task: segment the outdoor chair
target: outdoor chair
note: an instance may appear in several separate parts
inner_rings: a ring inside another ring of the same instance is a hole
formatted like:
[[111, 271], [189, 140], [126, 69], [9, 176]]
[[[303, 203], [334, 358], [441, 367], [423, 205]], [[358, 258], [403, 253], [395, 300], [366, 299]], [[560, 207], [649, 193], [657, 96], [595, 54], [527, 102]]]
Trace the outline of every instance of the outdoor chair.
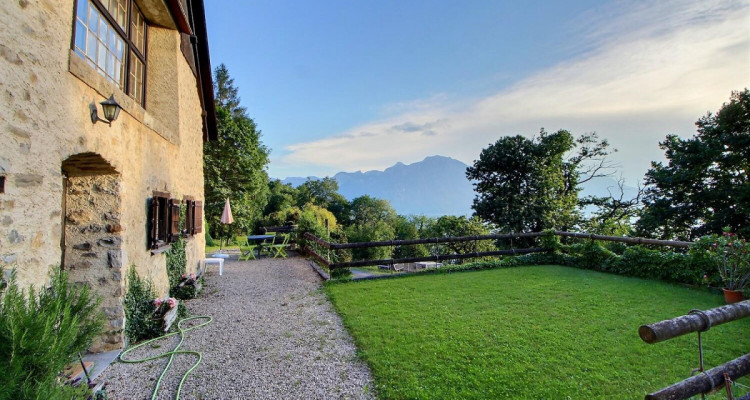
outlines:
[[273, 254], [273, 258], [287, 258], [286, 247], [288, 244], [290, 236], [289, 234], [280, 234], [283, 238], [282, 243], [278, 244], [274, 244], [270, 246], [270, 249]]
[[256, 259], [255, 250], [258, 246], [257, 244], [249, 245], [248, 241], [246, 236], [239, 236], [239, 235], [235, 237], [238, 244], [239, 244], [240, 250], [239, 261], [247, 261], [251, 259]]
[[272, 247], [277, 237], [277, 233], [275, 232], [267, 232], [264, 234], [275, 236], [273, 237], [265, 240], [261, 243], [259, 244], [260, 248], [260, 250], [259, 254], [261, 254], [265, 253], [270, 256], [274, 254], [273, 253]]

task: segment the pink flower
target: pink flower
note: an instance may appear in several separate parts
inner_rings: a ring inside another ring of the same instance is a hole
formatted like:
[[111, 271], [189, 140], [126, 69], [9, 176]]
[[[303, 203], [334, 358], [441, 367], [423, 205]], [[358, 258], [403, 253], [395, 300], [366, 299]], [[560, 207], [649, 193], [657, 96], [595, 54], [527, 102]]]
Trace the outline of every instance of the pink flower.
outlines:
[[196, 279], [196, 275], [192, 273], [190, 274], [190, 278], [194, 280]]
[[158, 298], [156, 299], [155, 299], [153, 303], [155, 307], [155, 308], [159, 308], [162, 305], [163, 301], [162, 299]]
[[167, 300], [167, 304], [168, 304], [170, 309], [174, 308], [177, 304], [177, 300], [174, 298], [170, 298]]
[[186, 274], [182, 274], [181, 277], [181, 279], [184, 279], [182, 280], [186, 279], [187, 275], [186, 277]]

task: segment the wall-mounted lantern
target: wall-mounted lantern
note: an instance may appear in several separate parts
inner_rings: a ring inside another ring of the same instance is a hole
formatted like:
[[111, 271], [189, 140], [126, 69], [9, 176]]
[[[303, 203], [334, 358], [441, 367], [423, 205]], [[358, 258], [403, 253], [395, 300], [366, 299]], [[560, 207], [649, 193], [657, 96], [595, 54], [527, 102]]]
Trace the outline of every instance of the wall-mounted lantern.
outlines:
[[102, 109], [105, 119], [101, 119], [98, 115], [98, 112], [95, 104], [92, 103], [90, 106], [90, 112], [92, 123], [95, 123], [99, 121], [107, 123], [111, 126], [111, 123], [118, 118], [121, 107], [116, 101], [113, 94], [106, 100], [101, 102]]

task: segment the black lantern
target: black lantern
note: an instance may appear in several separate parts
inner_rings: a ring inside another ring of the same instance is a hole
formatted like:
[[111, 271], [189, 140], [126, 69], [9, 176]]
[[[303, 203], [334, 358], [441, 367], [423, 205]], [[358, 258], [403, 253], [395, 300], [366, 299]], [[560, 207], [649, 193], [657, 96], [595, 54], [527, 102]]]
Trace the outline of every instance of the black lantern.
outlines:
[[108, 123], [111, 127], [111, 122], [115, 121], [118, 118], [121, 107], [116, 101], [113, 94], [107, 100], [100, 102], [105, 119], [99, 118], [98, 113], [96, 107], [92, 102], [91, 107], [91, 115], [92, 123], [95, 123], [99, 121]]

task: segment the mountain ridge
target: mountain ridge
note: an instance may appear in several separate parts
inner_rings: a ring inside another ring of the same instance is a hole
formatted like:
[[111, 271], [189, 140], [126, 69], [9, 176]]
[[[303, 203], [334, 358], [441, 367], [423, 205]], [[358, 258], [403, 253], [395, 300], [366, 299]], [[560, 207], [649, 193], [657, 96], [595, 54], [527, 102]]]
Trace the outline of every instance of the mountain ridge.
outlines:
[[[447, 156], [435, 155], [426, 157], [424, 160], [410, 164], [399, 162], [381, 171], [377, 170], [348, 172], [339, 172], [331, 177], [339, 183], [339, 192], [350, 201], [358, 196], [367, 195], [388, 200], [399, 214], [407, 215], [411, 214], [431, 216], [452, 215], [472, 215], [471, 205], [475, 196], [472, 183], [465, 175], [467, 165], [460, 161]], [[592, 180], [584, 184], [581, 196], [593, 195], [598, 196], [607, 196], [609, 188], [617, 189], [617, 181], [609, 176]], [[306, 177], [286, 177], [282, 182], [297, 187], [309, 179], [316, 180], [322, 179], [313, 175]], [[634, 197], [638, 189], [624, 185], [625, 198]]]

